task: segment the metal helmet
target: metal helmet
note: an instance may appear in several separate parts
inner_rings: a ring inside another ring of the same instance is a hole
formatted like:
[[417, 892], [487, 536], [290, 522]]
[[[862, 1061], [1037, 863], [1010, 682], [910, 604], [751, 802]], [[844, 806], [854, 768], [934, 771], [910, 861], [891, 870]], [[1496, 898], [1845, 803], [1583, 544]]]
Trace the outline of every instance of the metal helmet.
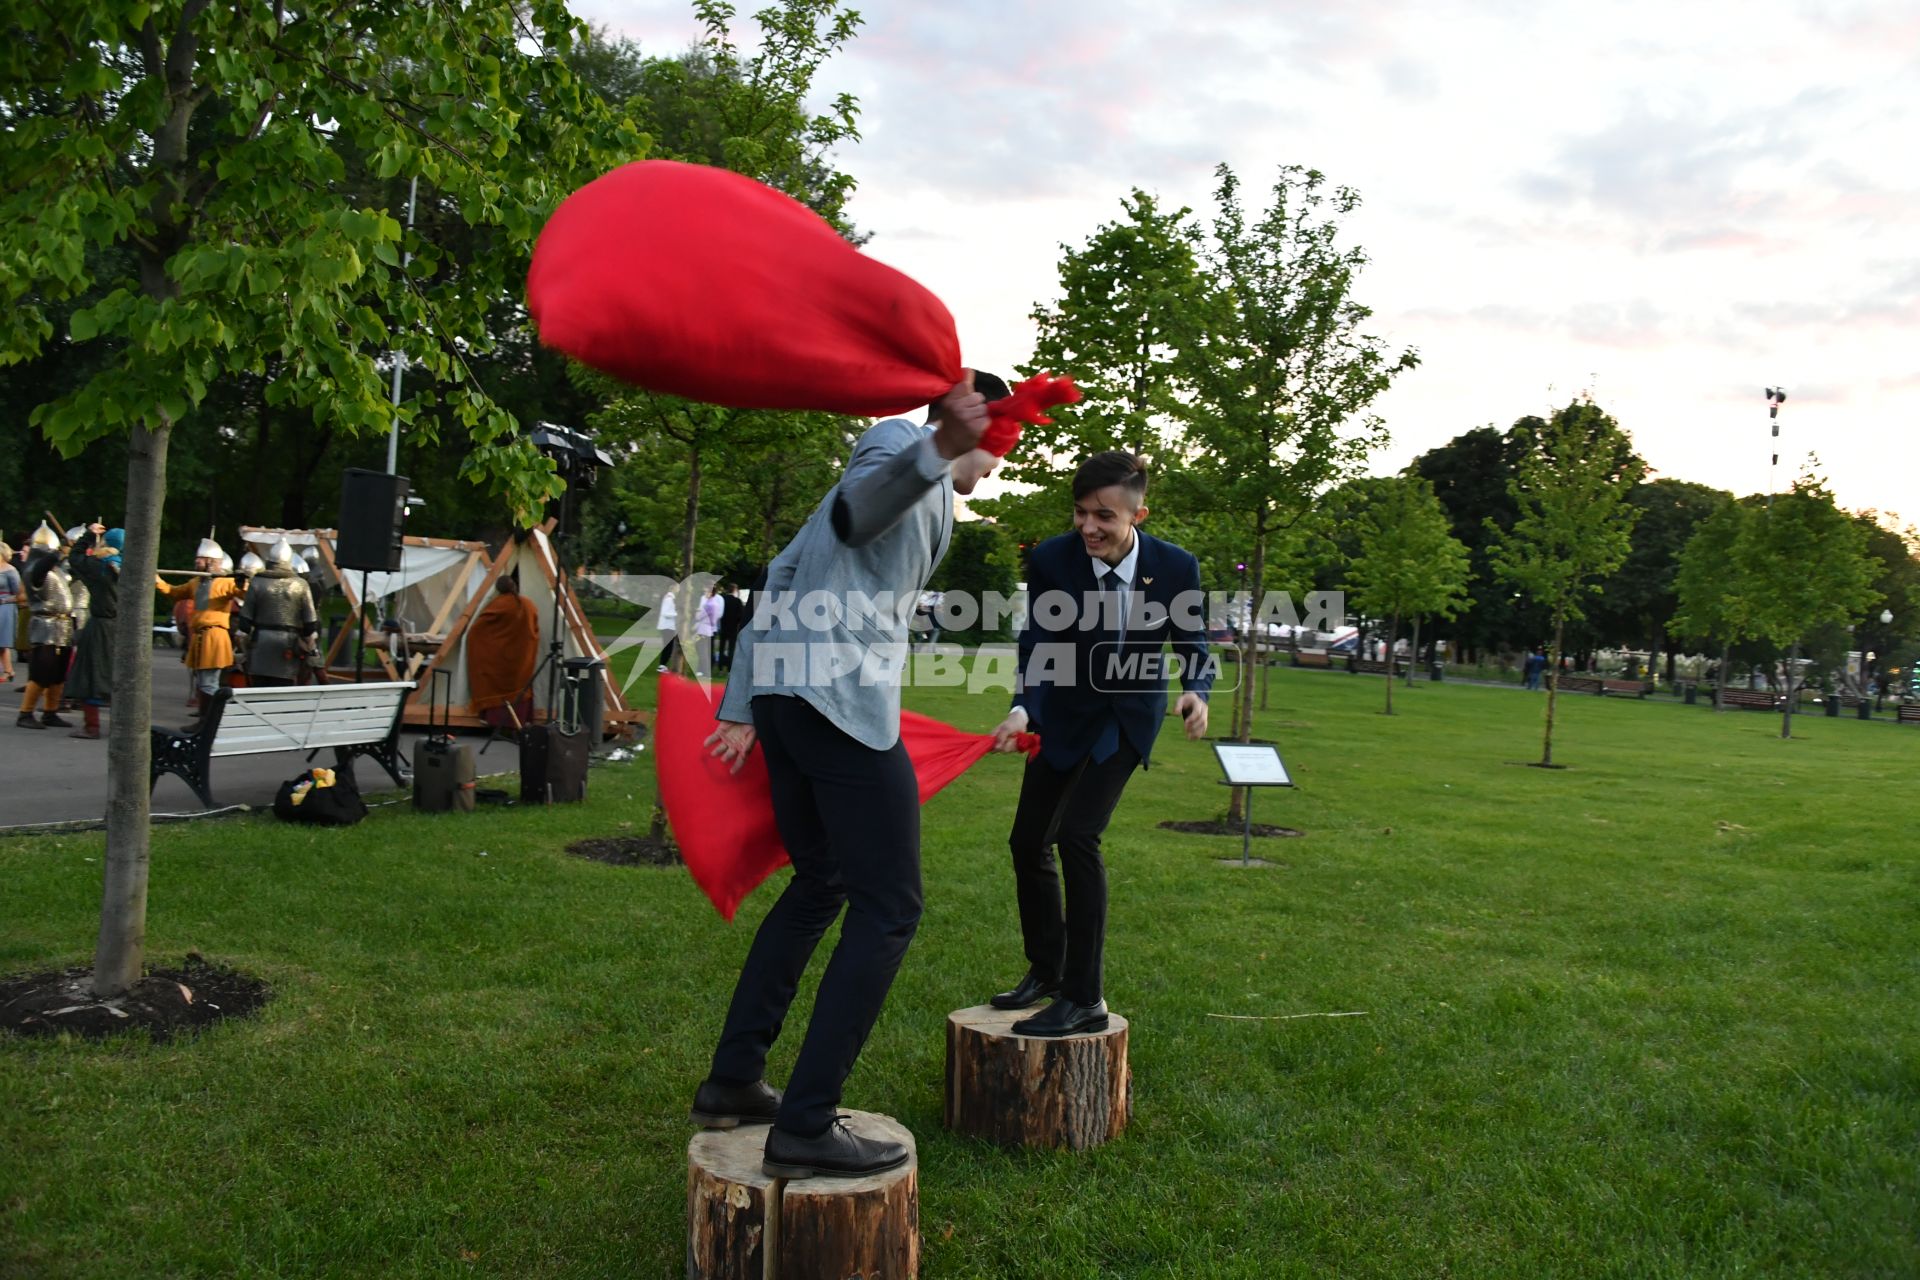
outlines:
[[241, 572], [250, 576], [262, 572], [266, 567], [266, 562], [257, 554], [250, 550], [244, 553], [239, 563]]
[[214, 531], [210, 529], [208, 536], [202, 539], [195, 553], [195, 558], [201, 558], [218, 561], [224, 554], [223, 549], [213, 536]]
[[65, 541], [69, 544], [77, 543], [89, 530], [85, 524], [68, 529], [64, 535]]
[[31, 536], [29, 544], [32, 549], [46, 551], [57, 551], [61, 542], [60, 535], [43, 520]]
[[305, 577], [319, 577], [322, 572], [321, 563], [316, 553], [310, 551], [303, 554], [302, 559], [302, 572]]
[[266, 555], [266, 562], [269, 567], [276, 569], [289, 569], [293, 566], [294, 556], [291, 546], [285, 537], [281, 537], [273, 543]]
[[230, 555], [222, 552], [218, 557], [214, 572], [221, 575], [231, 575], [234, 570], [234, 563]]

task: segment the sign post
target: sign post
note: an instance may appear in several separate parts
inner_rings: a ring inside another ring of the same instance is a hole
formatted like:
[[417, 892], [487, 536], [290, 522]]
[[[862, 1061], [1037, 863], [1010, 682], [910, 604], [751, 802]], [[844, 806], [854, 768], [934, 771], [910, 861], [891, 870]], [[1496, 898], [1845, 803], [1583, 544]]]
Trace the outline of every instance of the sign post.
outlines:
[[1245, 826], [1243, 834], [1243, 867], [1251, 867], [1251, 809], [1253, 789], [1265, 786], [1292, 787], [1294, 784], [1275, 745], [1266, 744], [1224, 743], [1215, 742], [1214, 749], [1225, 776], [1220, 785], [1249, 788], [1244, 812]]

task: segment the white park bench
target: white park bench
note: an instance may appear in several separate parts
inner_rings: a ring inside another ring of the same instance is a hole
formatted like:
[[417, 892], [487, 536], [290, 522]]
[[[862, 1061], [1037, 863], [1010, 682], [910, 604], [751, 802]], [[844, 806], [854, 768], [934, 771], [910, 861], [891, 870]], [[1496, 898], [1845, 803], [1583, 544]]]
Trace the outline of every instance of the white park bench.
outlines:
[[398, 751], [403, 707], [415, 685], [411, 681], [222, 689], [214, 697], [195, 733], [153, 729], [150, 789], [164, 772], [183, 779], [206, 805], [213, 806], [209, 773], [212, 758], [333, 748], [338, 768], [351, 778], [354, 758], [365, 754], [380, 764], [400, 787], [408, 783], [407, 771]]

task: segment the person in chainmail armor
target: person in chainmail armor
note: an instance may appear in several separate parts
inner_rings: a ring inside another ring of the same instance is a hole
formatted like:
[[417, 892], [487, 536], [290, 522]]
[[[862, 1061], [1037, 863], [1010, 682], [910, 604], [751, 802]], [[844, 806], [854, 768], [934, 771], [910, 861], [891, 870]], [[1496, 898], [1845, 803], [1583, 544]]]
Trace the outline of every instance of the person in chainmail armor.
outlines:
[[265, 567], [251, 577], [245, 599], [234, 623], [249, 638], [245, 667], [250, 685], [269, 687], [294, 685], [314, 648], [318, 625], [317, 611], [309, 584], [299, 571], [289, 543], [283, 538], [271, 547], [265, 559]]
[[[72, 596], [69, 580], [61, 565], [62, 539], [45, 521], [30, 538], [23, 574], [29, 599], [28, 656], [28, 679], [16, 724], [23, 728], [71, 727], [59, 714], [75, 631]], [[36, 719], [33, 712], [38, 705], [43, 713]]]

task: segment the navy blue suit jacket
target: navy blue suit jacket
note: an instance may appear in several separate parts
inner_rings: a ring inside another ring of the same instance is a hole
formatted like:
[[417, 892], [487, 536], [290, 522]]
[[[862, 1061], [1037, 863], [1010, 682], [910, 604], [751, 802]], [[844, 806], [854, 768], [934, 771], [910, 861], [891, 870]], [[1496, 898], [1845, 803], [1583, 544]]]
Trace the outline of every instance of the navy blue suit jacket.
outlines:
[[[1146, 764], [1167, 708], [1167, 644], [1179, 661], [1181, 688], [1207, 698], [1214, 677], [1205, 630], [1205, 606], [1197, 560], [1190, 552], [1135, 529], [1140, 545], [1123, 641], [1099, 613], [1100, 587], [1080, 536], [1071, 532], [1041, 542], [1029, 553], [1027, 619], [1018, 636], [1019, 679], [1012, 705], [1026, 709], [1030, 730], [1042, 736], [1041, 759], [1063, 770], [1088, 757], [1110, 727], [1115, 727]], [[1064, 593], [1068, 609], [1049, 608], [1048, 593]]]

